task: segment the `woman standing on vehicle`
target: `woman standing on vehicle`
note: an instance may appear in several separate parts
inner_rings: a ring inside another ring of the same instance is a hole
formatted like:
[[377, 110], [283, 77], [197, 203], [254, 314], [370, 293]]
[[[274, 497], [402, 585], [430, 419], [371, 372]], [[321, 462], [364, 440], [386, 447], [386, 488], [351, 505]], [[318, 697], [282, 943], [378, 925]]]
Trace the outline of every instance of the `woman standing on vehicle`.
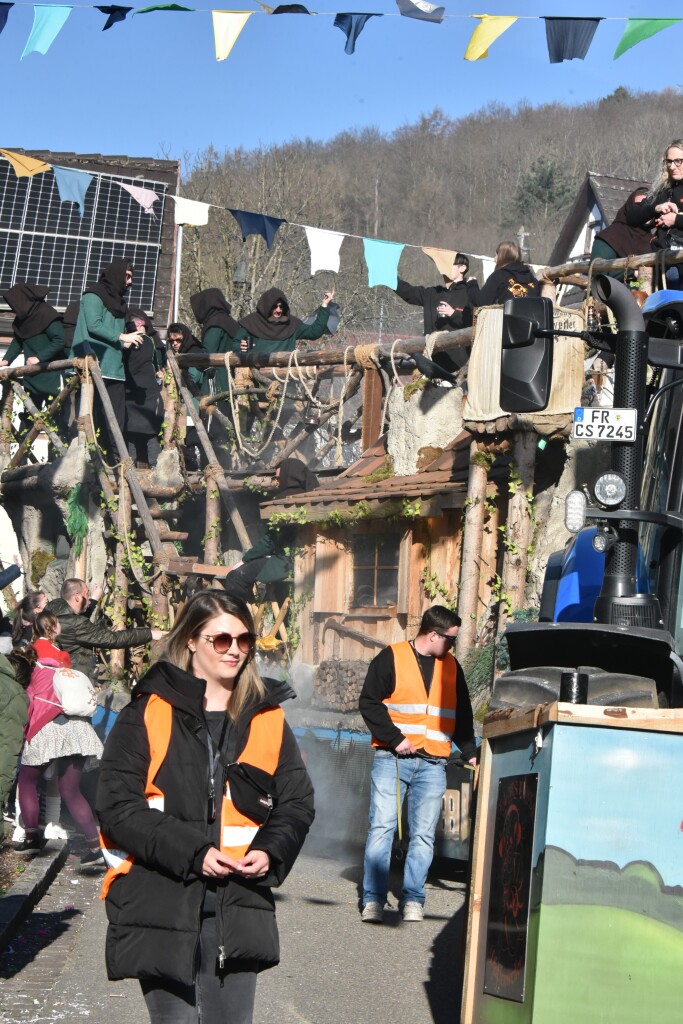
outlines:
[[248, 607], [223, 592], [210, 590], [196, 593], [184, 607], [168, 639], [164, 655], [137, 685], [131, 702], [121, 713], [104, 749], [97, 805], [109, 869], [103, 887], [109, 922], [106, 953], [109, 978], [139, 977], [152, 1024], [249, 1024], [252, 1018], [257, 972], [279, 963], [279, 947], [271, 885], [280, 885], [293, 865], [313, 818], [313, 791], [295, 740], [279, 704], [294, 694], [287, 684], [261, 680], [252, 661], [256, 637]]

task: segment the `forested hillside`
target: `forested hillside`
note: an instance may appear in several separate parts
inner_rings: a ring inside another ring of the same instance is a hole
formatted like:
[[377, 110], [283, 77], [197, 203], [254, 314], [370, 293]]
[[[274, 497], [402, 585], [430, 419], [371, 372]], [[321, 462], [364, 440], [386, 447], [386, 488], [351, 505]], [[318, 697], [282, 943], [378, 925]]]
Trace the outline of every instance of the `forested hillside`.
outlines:
[[[663, 92], [633, 94], [624, 88], [600, 101], [578, 106], [555, 104], [509, 108], [503, 102], [455, 121], [436, 110], [386, 137], [376, 130], [348, 131], [323, 144], [307, 138], [252, 152], [230, 147], [228, 108], [224, 153], [213, 147], [187, 158], [183, 195], [222, 206], [261, 212], [303, 224], [394, 241], [457, 248], [466, 252], [492, 255], [499, 240], [515, 236], [521, 224], [530, 232], [531, 261], [545, 263], [586, 170], [654, 179], [666, 144], [683, 135], [683, 105], [680, 92], [673, 88]], [[311, 279], [308, 245], [302, 229], [283, 224], [270, 254], [261, 239], [251, 236], [243, 246], [235, 220], [228, 214], [213, 210], [208, 227], [185, 229], [181, 313], [190, 320], [188, 296], [198, 288], [221, 286], [240, 314], [252, 307], [261, 292], [275, 283], [290, 295], [294, 312], [304, 315], [313, 309], [326, 288], [335, 283], [346, 330], [421, 330], [421, 316], [384, 288], [368, 289], [361, 239], [346, 239], [341, 248], [341, 274], [320, 273]], [[420, 250], [405, 249], [399, 272], [414, 283], [438, 283], [438, 273]], [[232, 278], [241, 255], [247, 260], [249, 284], [235, 287]]]

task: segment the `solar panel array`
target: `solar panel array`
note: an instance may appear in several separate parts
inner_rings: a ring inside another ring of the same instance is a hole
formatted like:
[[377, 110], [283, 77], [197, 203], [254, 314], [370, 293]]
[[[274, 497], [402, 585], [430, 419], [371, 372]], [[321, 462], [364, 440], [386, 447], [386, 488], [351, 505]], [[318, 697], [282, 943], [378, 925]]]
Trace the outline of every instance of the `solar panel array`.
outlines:
[[[74, 202], [61, 202], [54, 175], [51, 171], [28, 177], [17, 178], [9, 161], [0, 157], [0, 307], [8, 309], [1, 296], [13, 283], [27, 281], [51, 287], [46, 301], [60, 310], [80, 297], [86, 285], [96, 281], [102, 268], [119, 256], [129, 258], [135, 267], [135, 279], [128, 297], [129, 304], [152, 312], [167, 184], [149, 179], [96, 173], [85, 195], [83, 218]], [[118, 182], [154, 190], [159, 197], [151, 216]]]

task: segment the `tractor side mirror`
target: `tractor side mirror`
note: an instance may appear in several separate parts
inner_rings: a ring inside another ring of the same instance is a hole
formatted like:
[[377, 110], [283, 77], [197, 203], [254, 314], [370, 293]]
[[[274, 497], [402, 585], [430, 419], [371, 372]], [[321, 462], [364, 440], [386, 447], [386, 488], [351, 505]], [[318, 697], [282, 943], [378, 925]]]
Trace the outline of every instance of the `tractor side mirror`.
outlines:
[[503, 307], [503, 322], [500, 391], [500, 407], [507, 412], [532, 412], [545, 410], [549, 400], [552, 374], [553, 337], [536, 337], [537, 331], [553, 331], [553, 303], [548, 297], [532, 297], [507, 300]]

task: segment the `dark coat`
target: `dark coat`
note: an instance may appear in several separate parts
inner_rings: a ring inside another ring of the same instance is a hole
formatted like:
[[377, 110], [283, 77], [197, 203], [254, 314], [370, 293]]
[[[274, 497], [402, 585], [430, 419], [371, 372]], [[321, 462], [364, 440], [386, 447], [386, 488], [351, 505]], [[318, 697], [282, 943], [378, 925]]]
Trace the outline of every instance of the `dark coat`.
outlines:
[[629, 222], [632, 208], [638, 208], [641, 204], [636, 202], [636, 198], [648, 190], [640, 189], [634, 191], [618, 211], [610, 225], [596, 235], [596, 239], [602, 240], [613, 249], [617, 257], [650, 253], [652, 249], [651, 243], [652, 239], [650, 226], [647, 226], [647, 219], [641, 224], [636, 225]]
[[512, 262], [501, 268], [494, 270], [481, 289], [474, 280], [467, 283], [468, 292], [473, 306], [484, 306], [501, 304], [512, 298], [536, 297], [540, 295], [540, 287], [537, 279], [527, 264], [519, 262]]
[[47, 609], [59, 619], [61, 627], [59, 642], [61, 648], [70, 654], [73, 668], [83, 672], [92, 678], [94, 667], [94, 650], [99, 649], [121, 649], [150, 643], [152, 638], [151, 630], [147, 628], [136, 628], [120, 630], [113, 630], [101, 624], [93, 624], [86, 615], [76, 614], [65, 600], [59, 598], [48, 603]]
[[[4, 358], [11, 364], [22, 353], [26, 362], [30, 356], [46, 362], [66, 358], [66, 341], [61, 319], [55, 319], [39, 334], [23, 339], [15, 334]], [[21, 383], [32, 396], [44, 399], [48, 396], [56, 397], [61, 391], [61, 379], [59, 371], [55, 370], [21, 378]]]
[[160, 387], [155, 374], [162, 366], [162, 353], [155, 345], [153, 338], [145, 333], [142, 344], [138, 347], [124, 350], [123, 358], [125, 375], [125, 383], [126, 433], [147, 436], [155, 436], [159, 433], [163, 420], [164, 413]]
[[[0, 805], [4, 805], [8, 797], [16, 775], [18, 760], [24, 739], [24, 731], [28, 717], [28, 695], [16, 680], [13, 668], [4, 655], [0, 654]], [[0, 839], [3, 834], [3, 824], [0, 820]]]
[[656, 206], [664, 202], [670, 201], [676, 204], [679, 211], [672, 227], [656, 227], [651, 244], [654, 249], [664, 249], [674, 246], [679, 247], [683, 246], [683, 182], [678, 182], [661, 191], [651, 199], [647, 198], [638, 204], [634, 203], [631, 207], [626, 210], [626, 220], [629, 225], [641, 227], [646, 226], [649, 221], [658, 216]]
[[[423, 307], [424, 334], [429, 334], [437, 330], [454, 330], [470, 326], [472, 322], [472, 308], [465, 281], [453, 282], [448, 286], [443, 285], [430, 287], [414, 286], [399, 278], [396, 293], [406, 302]], [[437, 306], [442, 300], [454, 308], [455, 312], [450, 318], [437, 316]]]
[[[117, 846], [136, 857], [130, 872], [113, 880], [106, 902], [109, 925], [106, 950], [108, 975], [113, 980], [128, 977], [161, 977], [185, 984], [194, 983], [201, 908], [207, 884], [201, 873], [204, 856], [212, 844], [207, 814], [208, 777], [207, 732], [203, 711], [205, 682], [162, 660], [152, 667], [136, 688], [131, 703], [121, 711], [103, 752], [96, 808], [104, 834]], [[274, 778], [274, 809], [252, 845], [270, 854], [271, 874], [258, 883], [233, 878], [216, 886], [217, 944], [224, 946], [227, 958], [259, 971], [279, 962], [279, 946], [271, 885], [280, 885], [294, 864], [314, 815], [312, 787], [291, 729], [285, 724], [279, 762]], [[156, 693], [173, 706], [172, 732], [167, 755], [154, 781], [164, 794], [165, 811], [149, 808], [144, 795], [150, 755], [144, 713], [149, 693]], [[294, 693], [287, 684], [271, 683], [265, 701], [249, 710], [235, 725], [237, 757], [245, 747], [254, 715], [266, 707], [273, 707]]]

